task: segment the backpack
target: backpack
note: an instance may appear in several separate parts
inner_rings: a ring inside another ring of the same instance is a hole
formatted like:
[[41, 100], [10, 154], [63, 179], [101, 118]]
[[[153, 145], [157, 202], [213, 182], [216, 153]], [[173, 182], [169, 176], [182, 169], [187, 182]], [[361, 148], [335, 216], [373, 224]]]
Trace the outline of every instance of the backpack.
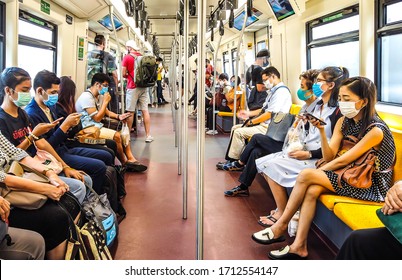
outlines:
[[142, 88], [151, 87], [155, 85], [157, 78], [157, 70], [158, 66], [156, 62], [156, 58], [153, 56], [134, 56], [135, 61], [134, 74], [133, 80], [136, 86], [137, 87]]

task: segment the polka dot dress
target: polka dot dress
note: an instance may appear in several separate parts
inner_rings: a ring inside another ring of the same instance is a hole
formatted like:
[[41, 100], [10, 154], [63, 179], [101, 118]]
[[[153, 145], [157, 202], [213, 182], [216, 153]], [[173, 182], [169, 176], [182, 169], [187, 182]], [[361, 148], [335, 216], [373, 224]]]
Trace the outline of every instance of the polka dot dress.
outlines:
[[[352, 187], [342, 180], [341, 181], [341, 186], [338, 186], [338, 175], [331, 171], [324, 171], [328, 177], [335, 191], [339, 195], [370, 201], [383, 201], [388, 190], [392, 185], [392, 172], [374, 172], [372, 178], [372, 186], [367, 189], [363, 189]], [[374, 125], [383, 131], [384, 137], [377, 155], [380, 162], [380, 171], [386, 170], [392, 166], [395, 154], [395, 144], [391, 132], [384, 122], [376, 115], [371, 123], [381, 123], [386, 126], [378, 125]], [[362, 121], [356, 123], [351, 119], [345, 118], [341, 129], [344, 136], [351, 135], [358, 137], [362, 125]], [[366, 135], [375, 126], [371, 126], [365, 133]]]

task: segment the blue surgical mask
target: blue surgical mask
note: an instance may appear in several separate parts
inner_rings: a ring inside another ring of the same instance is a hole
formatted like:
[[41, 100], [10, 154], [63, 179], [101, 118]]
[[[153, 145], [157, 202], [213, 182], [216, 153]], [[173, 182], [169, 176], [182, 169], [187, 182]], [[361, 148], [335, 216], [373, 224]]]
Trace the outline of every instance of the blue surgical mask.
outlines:
[[309, 90], [302, 90], [301, 88], [297, 91], [297, 95], [300, 100], [305, 101], [309, 99], [309, 97], [310, 99], [312, 95], [310, 94], [306, 96], [306, 94], [307, 94], [311, 91]]
[[106, 87], [102, 86], [102, 88], [99, 92], [100, 95], [104, 95], [107, 91], [108, 93], [108, 87]]
[[[15, 100], [13, 99], [14, 104], [18, 107], [23, 107], [29, 104], [30, 100], [31, 100], [31, 96], [30, 92], [18, 92], [18, 96], [17, 100]], [[13, 91], [15, 92], [14, 89]]]
[[48, 95], [48, 100], [45, 100], [43, 101], [46, 106], [48, 107], [56, 105], [56, 104], [58, 101], [58, 94], [50, 94], [52, 95]]
[[314, 83], [312, 87], [313, 93], [317, 98], [321, 97], [324, 92], [325, 91], [321, 88], [323, 84], [323, 82], [316, 82], [318, 83]]
[[231, 84], [230, 85], [233, 87], [235, 86], [235, 82], [233, 81], [229, 83]]

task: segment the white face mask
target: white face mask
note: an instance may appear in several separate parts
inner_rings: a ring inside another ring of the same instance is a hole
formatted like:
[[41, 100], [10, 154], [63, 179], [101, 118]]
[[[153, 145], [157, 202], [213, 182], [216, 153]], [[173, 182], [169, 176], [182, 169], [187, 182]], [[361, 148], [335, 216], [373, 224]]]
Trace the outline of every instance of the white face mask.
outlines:
[[340, 111], [345, 117], [350, 119], [354, 117], [359, 113], [361, 109], [356, 109], [355, 105], [357, 101], [356, 102], [352, 101], [344, 101], [346, 102], [339, 101], [339, 107]]
[[265, 87], [269, 90], [273, 88], [273, 84], [270, 83], [269, 79], [268, 79], [265, 81], [264, 82]]

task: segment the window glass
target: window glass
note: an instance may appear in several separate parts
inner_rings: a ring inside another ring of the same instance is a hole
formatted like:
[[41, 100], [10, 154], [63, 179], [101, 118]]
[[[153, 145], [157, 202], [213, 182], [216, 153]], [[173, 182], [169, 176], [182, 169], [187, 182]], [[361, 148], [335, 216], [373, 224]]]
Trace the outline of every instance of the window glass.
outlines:
[[18, 45], [18, 66], [23, 69], [27, 71], [30, 75], [33, 80], [35, 76], [39, 71], [46, 69], [45, 70], [53, 71], [53, 51], [40, 48], [22, 45]]
[[257, 54], [260, 50], [268, 48], [266, 46], [266, 41], [264, 40], [265, 41], [261, 41], [257, 43]]
[[52, 31], [25, 21], [23, 20], [19, 20], [19, 35], [22, 35], [27, 37], [36, 38], [46, 42], [52, 43], [53, 41], [53, 33]]
[[228, 52], [224, 52], [223, 55], [223, 69], [224, 73], [228, 74], [228, 75], [232, 74], [230, 72], [230, 60]]
[[236, 73], [236, 66], [237, 52], [237, 48], [234, 49], [233, 48], [231, 52], [232, 56], [232, 72], [234, 76]]
[[349, 71], [351, 76], [355, 76], [359, 75], [359, 41], [351, 42], [314, 48], [311, 49], [311, 69], [321, 69], [327, 66], [339, 66], [346, 67]]
[[387, 36], [382, 38], [381, 67], [382, 78], [381, 83], [381, 100], [383, 101], [397, 103], [402, 103], [402, 78], [402, 52], [400, 51], [400, 47], [402, 44], [402, 34], [397, 35]]
[[350, 17], [330, 23], [323, 25], [315, 27], [312, 30], [312, 35], [313, 33], [312, 39], [315, 40], [321, 38], [332, 36], [357, 30], [359, 29], [359, 15], [355, 15], [355, 16]]
[[397, 22], [402, 21], [402, 2], [398, 3], [397, 3], [386, 6], [386, 24], [389, 24]]

